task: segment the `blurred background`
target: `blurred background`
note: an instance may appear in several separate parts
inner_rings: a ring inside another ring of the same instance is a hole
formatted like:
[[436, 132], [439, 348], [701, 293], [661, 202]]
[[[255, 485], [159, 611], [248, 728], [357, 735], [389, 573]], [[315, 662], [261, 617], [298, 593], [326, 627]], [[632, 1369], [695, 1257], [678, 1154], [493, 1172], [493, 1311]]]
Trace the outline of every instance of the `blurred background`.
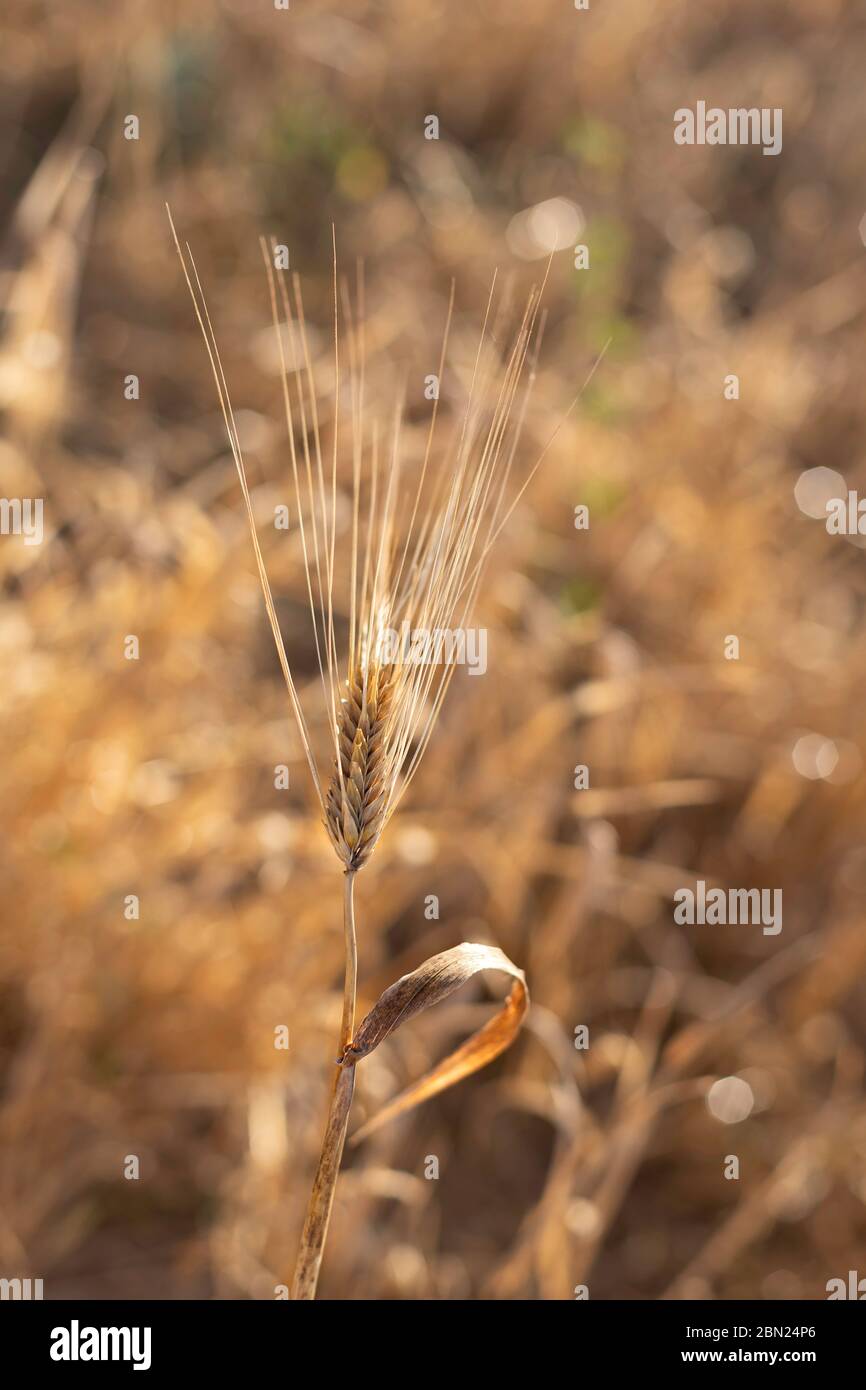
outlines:
[[[196, 257], [226, 367], [287, 650], [305, 690], [316, 671], [297, 536], [272, 528], [274, 505], [293, 502], [279, 376], [258, 236], [285, 244], [302, 278], [324, 429], [332, 413], [331, 223], [347, 274], [364, 258], [370, 368], [387, 384], [408, 369], [407, 448], [424, 438], [452, 278], [455, 344], [476, 342], [494, 269], [520, 300], [552, 257], [540, 367], [517, 465], [525, 474], [561, 421], [545, 462], [503, 536], [476, 614], [490, 632], [488, 676], [457, 675], [421, 772], [358, 885], [361, 1010], [400, 974], [462, 939], [494, 941], [527, 972], [534, 1006], [517, 1044], [493, 1066], [347, 1153], [320, 1289], [323, 1298], [560, 1299], [586, 1284], [592, 1298], [824, 1298], [827, 1281], [862, 1266], [866, 1226], [864, 716], [866, 588], [862, 537], [830, 536], [822, 523], [826, 498], [865, 484], [864, 451], [866, 16], [855, 2], [612, 0], [578, 12], [568, 0], [360, 0], [356, 3], [154, 0], [147, 6], [5, 0], [1, 53], [0, 493], [44, 500], [44, 543], [1, 536], [0, 1275], [43, 1277], [46, 1297], [267, 1298], [290, 1276], [323, 1125], [342, 991], [341, 877], [319, 823], [269, 632], [212, 379], [169, 235], [165, 201]], [[441, 1056], [495, 1007], [495, 977], [412, 1022], [360, 1066], [355, 1125]], [[675, 145], [672, 113], [697, 103], [783, 108], [783, 150]], [[713, 885], [783, 889], [784, 929], [674, 925], [673, 893], [701, 878]], [[606, 339], [613, 342], [575, 412], [564, 415]], [[448, 426], [462, 399], [445, 371], [440, 412]], [[289, 790], [274, 788], [275, 765], [290, 768]]]

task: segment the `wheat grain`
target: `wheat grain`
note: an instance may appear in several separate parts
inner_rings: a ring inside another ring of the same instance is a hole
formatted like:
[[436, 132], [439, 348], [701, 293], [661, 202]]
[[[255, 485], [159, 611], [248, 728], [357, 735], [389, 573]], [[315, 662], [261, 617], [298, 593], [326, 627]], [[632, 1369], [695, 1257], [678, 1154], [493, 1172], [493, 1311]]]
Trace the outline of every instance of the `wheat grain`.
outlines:
[[348, 873], [358, 871], [370, 857], [384, 825], [388, 805], [389, 771], [386, 741], [387, 723], [393, 689], [392, 668], [373, 665], [365, 672], [357, 669], [348, 683], [338, 720], [339, 753], [327, 795], [325, 823], [332, 842]]

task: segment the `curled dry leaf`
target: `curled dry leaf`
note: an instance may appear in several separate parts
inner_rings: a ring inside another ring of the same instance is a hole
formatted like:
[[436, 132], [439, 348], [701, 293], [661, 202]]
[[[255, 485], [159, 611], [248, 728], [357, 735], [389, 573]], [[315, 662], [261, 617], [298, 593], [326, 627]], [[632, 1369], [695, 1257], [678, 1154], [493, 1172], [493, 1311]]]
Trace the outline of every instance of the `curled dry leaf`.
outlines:
[[519, 1030], [530, 1003], [524, 973], [498, 948], [481, 944], [463, 943], [426, 960], [417, 970], [402, 977], [387, 989], [361, 1023], [340, 1061], [343, 1066], [353, 1065], [371, 1052], [391, 1033], [409, 1018], [444, 999], [482, 970], [495, 970], [513, 977], [514, 983], [501, 1009], [477, 1032], [417, 1082], [392, 1101], [357, 1132], [351, 1142], [356, 1143], [384, 1123], [446, 1089], [490, 1062], [509, 1046]]

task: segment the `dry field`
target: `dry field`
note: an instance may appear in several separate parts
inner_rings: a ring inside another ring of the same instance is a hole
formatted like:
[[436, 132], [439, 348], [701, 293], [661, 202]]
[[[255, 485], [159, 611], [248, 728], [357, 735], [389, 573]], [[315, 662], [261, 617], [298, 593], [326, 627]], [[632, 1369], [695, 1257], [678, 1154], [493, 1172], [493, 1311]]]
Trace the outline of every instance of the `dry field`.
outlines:
[[[302, 693], [318, 684], [297, 528], [274, 529], [274, 507], [294, 502], [260, 235], [285, 245], [302, 280], [325, 438], [333, 438], [332, 223], [346, 276], [364, 260], [370, 398], [386, 411], [405, 375], [407, 458], [422, 453], [452, 280], [453, 365], [442, 378], [442, 443], [455, 425], [493, 274], [518, 305], [547, 268], [545, 240], [555, 235], [538, 372], [515, 467], [524, 475], [556, 429], [547, 457], [502, 535], [475, 610], [490, 643], [484, 677], [458, 670], [420, 773], [357, 886], [361, 1013], [398, 976], [464, 939], [497, 945], [527, 973], [533, 1008], [514, 1046], [488, 1068], [347, 1151], [319, 1292], [338, 1299], [569, 1299], [582, 1283], [595, 1298], [824, 1298], [827, 1280], [866, 1266], [866, 849], [864, 843], [866, 564], [861, 537], [830, 536], [820, 517], [831, 469], [865, 492], [866, 18], [856, 2], [611, 0], [578, 12], [568, 0], [294, 0], [286, 12], [262, 0], [154, 0], [147, 5], [5, 0], [1, 51], [0, 494], [45, 500], [43, 544], [0, 535], [0, 1274], [43, 1277], [47, 1297], [268, 1298], [290, 1276], [321, 1135], [342, 999], [341, 881], [312, 794], [264, 611], [233, 462], [164, 209], [193, 248], [223, 355], [284, 641]], [[484, 978], [393, 1036], [358, 1069], [355, 1128], [495, 1010], [497, 981]], [[783, 109], [784, 149], [676, 145], [672, 113], [695, 103]], [[675, 923], [674, 893], [695, 883], [783, 892], [784, 929]], [[352, 458], [340, 454], [341, 547]], [[611, 344], [575, 411], [568, 407], [607, 339]]]

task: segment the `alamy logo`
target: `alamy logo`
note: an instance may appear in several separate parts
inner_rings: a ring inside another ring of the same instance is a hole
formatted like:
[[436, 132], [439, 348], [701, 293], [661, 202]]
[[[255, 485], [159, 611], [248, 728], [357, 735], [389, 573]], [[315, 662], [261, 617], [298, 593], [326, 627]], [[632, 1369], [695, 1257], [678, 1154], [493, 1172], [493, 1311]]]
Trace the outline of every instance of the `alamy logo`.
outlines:
[[826, 1285], [828, 1301], [839, 1300], [854, 1300], [861, 1301], [866, 1300], [866, 1278], [859, 1278], [858, 1272], [854, 1270], [849, 1270], [847, 1282], [841, 1278], [831, 1278]]
[[43, 1300], [43, 1280], [27, 1278], [0, 1278], [0, 1301], [10, 1300], [17, 1301]]
[[697, 101], [695, 112], [688, 108], [680, 108], [674, 114], [674, 139], [677, 144], [706, 145], [763, 145], [763, 155], [777, 156], [782, 150], [782, 108], [708, 108], [705, 101]]
[[827, 514], [826, 529], [829, 534], [844, 535], [866, 535], [866, 499], [859, 499], [857, 492], [849, 489], [847, 498], [835, 497], [827, 501], [825, 509]]
[[713, 925], [762, 925], [764, 935], [776, 935], [782, 930], [782, 889], [708, 889], [704, 880], [697, 880], [695, 889], [683, 888], [674, 892], [674, 921], [680, 925], [708, 924]]
[[470, 675], [483, 675], [487, 668], [487, 630], [483, 628], [475, 629], [412, 628], [408, 621], [404, 621], [399, 631], [393, 628], [384, 628], [377, 634], [375, 653], [378, 662], [384, 665], [400, 664], [437, 665], [468, 665]]
[[77, 1319], [73, 1319], [69, 1327], [57, 1326], [51, 1330], [50, 1358], [57, 1361], [132, 1361], [134, 1371], [150, 1369], [151, 1364], [151, 1345], [152, 1329], [148, 1327], [101, 1327], [87, 1326], [81, 1327]]
[[43, 499], [0, 498], [0, 534], [23, 536], [25, 545], [34, 545], [41, 544], [43, 537]]

